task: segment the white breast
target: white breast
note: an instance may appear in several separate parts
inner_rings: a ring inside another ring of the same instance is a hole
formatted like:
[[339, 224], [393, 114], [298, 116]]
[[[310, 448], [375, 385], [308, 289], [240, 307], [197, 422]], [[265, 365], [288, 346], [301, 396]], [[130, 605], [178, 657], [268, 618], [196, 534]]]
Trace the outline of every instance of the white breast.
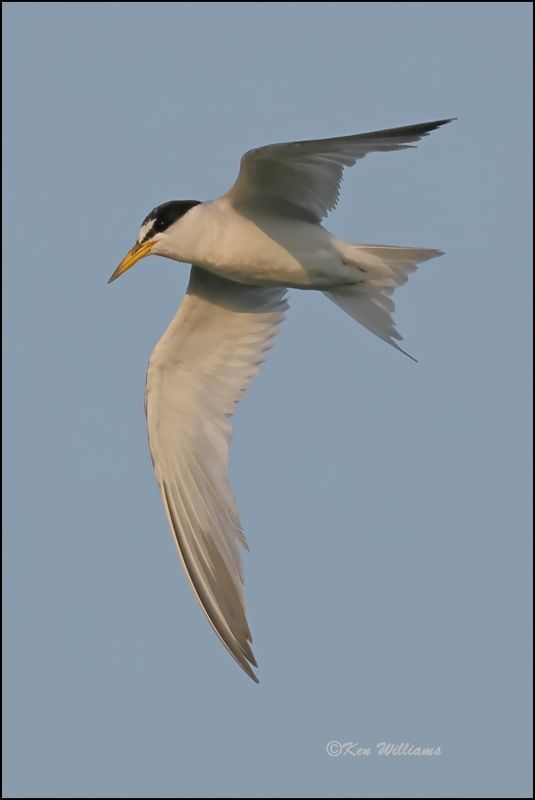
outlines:
[[294, 219], [249, 213], [245, 217], [224, 198], [201, 204], [190, 211], [174, 226], [172, 246], [175, 252], [161, 253], [177, 259], [176, 252], [180, 252], [179, 260], [194, 263], [221, 276], [242, 283], [261, 285], [279, 285], [302, 288], [322, 288], [340, 282], [340, 270], [346, 272], [336, 240], [323, 226]]

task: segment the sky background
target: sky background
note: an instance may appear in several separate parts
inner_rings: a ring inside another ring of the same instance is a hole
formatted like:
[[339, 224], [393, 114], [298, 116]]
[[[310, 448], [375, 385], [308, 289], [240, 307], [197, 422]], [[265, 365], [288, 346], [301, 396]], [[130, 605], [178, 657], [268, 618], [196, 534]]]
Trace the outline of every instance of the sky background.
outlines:
[[[530, 582], [531, 126], [531, 4], [282, 3], [4, 3], [4, 423], [5, 797], [42, 797], [529, 797]], [[142, 399], [148, 355], [181, 301], [190, 269], [153, 256], [110, 287], [105, 282], [137, 235], [138, 225], [152, 206], [173, 198], [214, 198], [233, 183], [242, 151], [276, 141], [341, 135], [455, 116], [458, 121], [434, 133], [412, 151], [372, 155], [346, 174], [340, 206], [327, 221], [332, 231], [348, 240], [442, 248], [447, 255], [425, 265], [397, 295], [397, 320], [416, 365], [359, 327], [320, 294], [291, 292], [291, 312], [275, 347], [236, 415], [230, 474], [251, 548], [245, 556], [248, 610], [261, 682], [257, 687], [245, 676], [213, 635], [188, 588], [164, 517], [147, 447]], [[382, 741], [442, 748], [439, 758], [327, 756], [325, 747], [331, 739], [373, 747]]]

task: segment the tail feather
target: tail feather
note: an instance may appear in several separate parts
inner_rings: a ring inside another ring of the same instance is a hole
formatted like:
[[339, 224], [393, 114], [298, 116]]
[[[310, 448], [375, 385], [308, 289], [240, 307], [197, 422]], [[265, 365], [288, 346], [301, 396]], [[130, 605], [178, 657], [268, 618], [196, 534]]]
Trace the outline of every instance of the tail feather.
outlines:
[[347, 245], [344, 254], [344, 261], [358, 267], [361, 277], [361, 283], [337, 287], [325, 292], [326, 296], [354, 319], [380, 338], [412, 359], [416, 360], [396, 343], [403, 338], [397, 329], [393, 319], [395, 305], [390, 296], [395, 289], [407, 282], [409, 275], [416, 270], [418, 264], [444, 254], [440, 250], [391, 246], [359, 244], [360, 245]]

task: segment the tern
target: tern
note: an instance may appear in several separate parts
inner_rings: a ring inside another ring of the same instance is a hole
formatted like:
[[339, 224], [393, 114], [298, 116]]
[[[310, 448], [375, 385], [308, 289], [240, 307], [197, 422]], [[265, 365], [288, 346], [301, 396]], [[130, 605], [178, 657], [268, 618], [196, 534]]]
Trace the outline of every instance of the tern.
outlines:
[[218, 637], [243, 670], [257, 683], [251, 633], [246, 619], [240, 546], [247, 546], [227, 476], [232, 416], [241, 397], [267, 355], [287, 310], [286, 289], [319, 290], [359, 323], [398, 350], [401, 337], [393, 321], [394, 304], [390, 296], [422, 262], [444, 254], [440, 250], [346, 242], [332, 234], [320, 223], [337, 204], [344, 170], [368, 154], [405, 149], [452, 119], [443, 120], [343, 137], [273, 144], [244, 153], [236, 182], [227, 193], [212, 201], [174, 200], [155, 207], [142, 221], [137, 241], [110, 278], [110, 283], [150, 253], [192, 265], [186, 293], [176, 315], [151, 354], [146, 377], [145, 404], [150, 452], [165, 511], [190, 586]]

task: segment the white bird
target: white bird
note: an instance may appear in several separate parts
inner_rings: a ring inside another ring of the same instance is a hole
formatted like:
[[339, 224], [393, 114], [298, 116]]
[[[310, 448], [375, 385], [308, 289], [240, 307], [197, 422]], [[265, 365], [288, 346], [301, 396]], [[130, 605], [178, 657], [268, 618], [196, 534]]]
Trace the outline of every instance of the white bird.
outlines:
[[189, 284], [182, 305], [150, 356], [146, 382], [145, 403], [150, 451], [166, 514], [191, 587], [219, 638], [246, 673], [257, 683], [251, 664], [256, 667], [245, 610], [240, 544], [246, 546], [236, 505], [228, 480], [228, 457], [231, 434], [230, 417], [270, 347], [287, 310], [286, 287], [320, 290], [363, 326], [399, 350], [400, 336], [393, 321], [394, 305], [390, 297], [420, 262], [442, 255], [440, 250], [350, 243], [331, 234], [320, 222], [337, 204], [344, 169], [370, 153], [405, 149], [450, 119], [385, 130], [335, 138], [267, 145], [244, 153], [236, 182], [226, 194], [210, 202], [170, 201], [153, 209], [142, 223], [136, 243], [110, 278], [110, 283], [146, 255], [153, 254], [192, 264]]

